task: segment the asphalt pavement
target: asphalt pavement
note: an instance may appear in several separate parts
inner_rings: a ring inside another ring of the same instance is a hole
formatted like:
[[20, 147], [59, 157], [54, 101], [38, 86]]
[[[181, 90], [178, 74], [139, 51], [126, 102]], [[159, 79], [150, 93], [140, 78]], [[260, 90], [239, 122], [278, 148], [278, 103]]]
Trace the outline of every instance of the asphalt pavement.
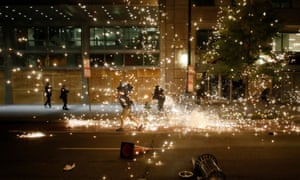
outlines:
[[[262, 125], [250, 123], [240, 126], [239, 130], [236, 126], [228, 127], [231, 123], [222, 124], [222, 120], [212, 121], [215, 125], [213, 130], [211, 126], [199, 130], [185, 129], [180, 129], [175, 125], [166, 130], [149, 130], [138, 132], [129, 130], [121, 133], [114, 130], [119, 124], [99, 124], [80, 129], [72, 128], [68, 129], [64, 121], [66, 117], [77, 116], [73, 119], [102, 119], [104, 123], [112, 121], [119, 122], [117, 118], [121, 110], [120, 104], [98, 105], [70, 105], [68, 110], [62, 110], [61, 105], [54, 105], [50, 108], [46, 108], [42, 105], [0, 105], [1, 140], [3, 147], [0, 154], [1, 168], [0, 179], [108, 179], [117, 180], [121, 179], [154, 180], [158, 179], [171, 180], [181, 179], [177, 175], [180, 170], [191, 170], [191, 158], [207, 153], [215, 155], [227, 178], [233, 180], [248, 180], [259, 179], [263, 180], [296, 179], [300, 178], [299, 169], [300, 165], [299, 146], [299, 138], [300, 126], [286, 121], [292, 121], [299, 122], [299, 107], [281, 106], [276, 107], [293, 118], [284, 119], [282, 124], [275, 123], [276, 127], [270, 127], [271, 121], [253, 120], [262, 123]], [[149, 147], [152, 142], [157, 149], [155, 156], [151, 153], [140, 156], [133, 160], [119, 159], [120, 143], [125, 140]], [[31, 131], [25, 134], [27, 126], [29, 130], [37, 129], [46, 134], [45, 138], [29, 140], [25, 138], [17, 138], [21, 135], [30, 135]], [[205, 121], [210, 118], [201, 112], [196, 114], [198, 121]], [[221, 105], [215, 104], [207, 106], [203, 111], [216, 109], [220, 110]], [[183, 115], [173, 112], [177, 121], [187, 121]], [[73, 161], [76, 165], [74, 169], [69, 172], [62, 169], [67, 165], [72, 165]], [[136, 105], [135, 109], [138, 113], [143, 111], [143, 105]], [[167, 143], [172, 143], [172, 148], [165, 147]], [[9, 133], [2, 131], [2, 129], [8, 129]]]
[[90, 117], [98, 115], [96, 114], [101, 114], [107, 116], [116, 116], [121, 111], [121, 107], [117, 104], [103, 105], [82, 105], [76, 104], [68, 106], [69, 110], [63, 110], [61, 105], [54, 105], [50, 108], [42, 105], [36, 105], [25, 104], [21, 105], [0, 105], [0, 122], [15, 122], [19, 121], [26, 122], [35, 122], [48, 120], [51, 121], [59, 120], [68, 116], [83, 116]]

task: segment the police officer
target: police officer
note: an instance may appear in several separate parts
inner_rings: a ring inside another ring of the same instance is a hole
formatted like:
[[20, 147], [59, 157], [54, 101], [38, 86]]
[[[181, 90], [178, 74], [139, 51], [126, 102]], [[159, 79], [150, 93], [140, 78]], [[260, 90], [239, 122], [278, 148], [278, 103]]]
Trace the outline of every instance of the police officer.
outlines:
[[62, 109], [65, 110], [69, 110], [67, 107], [67, 100], [69, 91], [64, 84], [61, 89], [61, 91], [60, 98], [61, 98], [63, 102], [63, 106]]
[[44, 105], [46, 108], [48, 104], [49, 108], [51, 108], [51, 101], [52, 91], [52, 87], [48, 81], [45, 86], [45, 92], [46, 100], [44, 104]]
[[158, 85], [156, 85], [154, 91], [152, 99], [157, 100], [158, 100], [158, 110], [161, 111], [163, 110], [164, 103], [166, 98], [165, 97], [163, 88], [162, 88]]

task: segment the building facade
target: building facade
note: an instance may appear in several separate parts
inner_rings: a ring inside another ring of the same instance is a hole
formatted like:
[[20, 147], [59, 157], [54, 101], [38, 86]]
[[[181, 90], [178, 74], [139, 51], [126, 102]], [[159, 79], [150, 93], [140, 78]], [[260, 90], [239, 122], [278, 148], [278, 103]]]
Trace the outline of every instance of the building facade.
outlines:
[[[115, 93], [120, 81], [131, 83], [134, 87], [134, 98], [139, 103], [144, 103], [151, 100], [151, 96], [155, 85], [161, 85], [170, 96], [176, 96], [189, 92], [193, 93], [196, 86], [204, 82], [206, 90], [212, 95], [220, 96], [219, 75], [206, 75], [198, 54], [216, 22], [219, 6], [228, 6], [235, 2], [231, 0], [193, 0], [189, 1], [175, 0], [146, 0], [142, 1], [104, 0], [98, 1], [86, 0], [79, 3], [71, 0], [64, 2], [57, 0], [40, 2], [16, 0], [12, 2], [4, 0], [0, 2], [0, 82], [4, 85], [0, 87], [0, 104], [42, 104], [45, 99], [44, 92], [44, 85], [48, 82], [53, 86], [53, 103], [60, 103], [59, 95], [60, 87], [64, 84], [70, 89], [69, 104], [76, 104], [95, 103], [99, 104], [116, 102]], [[294, 65], [287, 66], [287, 72], [290, 77], [284, 87], [284, 91], [299, 91], [299, 80], [295, 77], [299, 74], [297, 55], [300, 50], [300, 21], [296, 16], [300, 7], [300, 3], [295, 0], [272, 0], [274, 6], [281, 17], [285, 20], [284, 30], [276, 40], [276, 51], [288, 51], [295, 56]]]

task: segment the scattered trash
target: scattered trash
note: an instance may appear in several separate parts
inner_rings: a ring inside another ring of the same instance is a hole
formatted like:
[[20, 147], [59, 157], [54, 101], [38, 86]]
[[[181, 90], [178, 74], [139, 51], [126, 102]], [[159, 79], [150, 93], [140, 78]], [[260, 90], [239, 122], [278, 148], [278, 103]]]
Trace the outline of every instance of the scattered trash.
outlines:
[[193, 177], [194, 173], [190, 171], [182, 170], [184, 171], [181, 171], [178, 173], [179, 177], [185, 179], [185, 178], [189, 178]]
[[73, 164], [69, 165], [71, 164], [66, 164], [63, 169], [65, 171], [69, 171], [75, 168], [75, 167], [76, 166], [74, 162]]
[[45, 134], [41, 132], [27, 132], [29, 133], [24, 132], [24, 133], [20, 135], [18, 134], [17, 136], [20, 138], [40, 138], [45, 136]]
[[275, 132], [269, 132], [268, 134], [272, 136], [274, 136], [278, 134]]

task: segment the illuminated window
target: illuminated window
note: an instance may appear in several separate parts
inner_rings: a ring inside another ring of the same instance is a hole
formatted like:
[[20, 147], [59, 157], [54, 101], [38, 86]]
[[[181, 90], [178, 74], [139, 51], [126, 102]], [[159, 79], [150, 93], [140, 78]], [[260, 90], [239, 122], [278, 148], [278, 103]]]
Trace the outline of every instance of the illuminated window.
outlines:
[[134, 26], [130, 27], [125, 27], [115, 26], [113, 27], [96, 27], [90, 28], [90, 34], [89, 41], [90, 47], [99, 47], [103, 49], [122, 49], [143, 50], [159, 50], [159, 31], [157, 27], [138, 27]]
[[300, 33], [282, 33], [273, 39], [273, 50], [279, 52], [285, 51], [290, 52], [300, 52]]

